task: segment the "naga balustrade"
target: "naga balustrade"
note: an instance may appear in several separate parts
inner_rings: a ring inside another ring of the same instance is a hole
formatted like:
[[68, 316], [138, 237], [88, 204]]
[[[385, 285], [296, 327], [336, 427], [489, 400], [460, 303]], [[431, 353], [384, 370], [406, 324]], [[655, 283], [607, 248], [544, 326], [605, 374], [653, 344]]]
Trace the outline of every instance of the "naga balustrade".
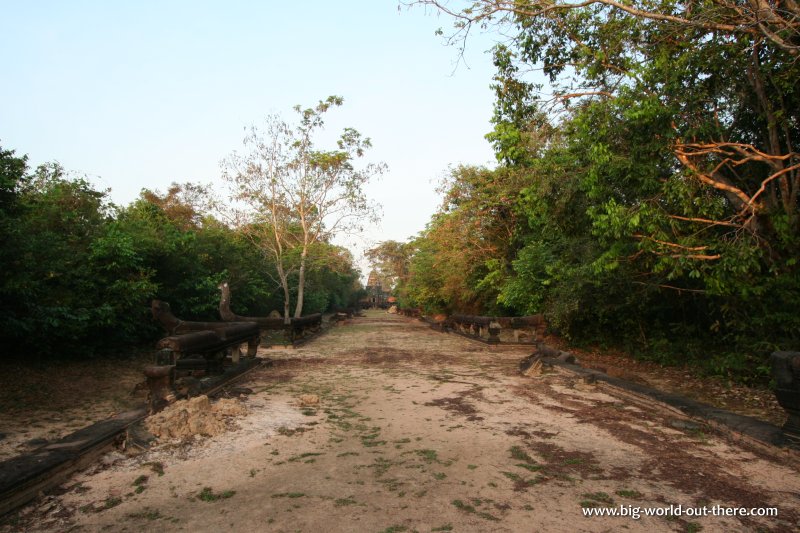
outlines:
[[259, 328], [257, 324], [249, 321], [231, 322], [216, 322], [186, 321], [178, 318], [172, 313], [169, 303], [153, 299], [151, 307], [152, 315], [166, 330], [169, 336], [157, 342], [157, 348], [170, 352], [171, 364], [191, 356], [200, 356], [206, 359], [221, 359], [220, 352], [230, 352], [234, 361], [238, 361], [238, 347], [247, 342], [247, 357], [254, 357], [258, 348], [259, 336]]
[[288, 339], [293, 345], [306, 341], [320, 331], [322, 324], [322, 316], [319, 312], [318, 313], [298, 318], [292, 318], [288, 327], [286, 330]]
[[153, 412], [163, 408], [169, 401], [181, 396], [190, 396], [199, 391], [196, 378], [212, 374], [219, 374], [223, 372], [228, 355], [234, 367], [251, 365], [251, 363], [239, 362], [241, 344], [247, 344], [247, 356], [250, 361], [254, 361], [260, 338], [259, 326], [252, 322], [213, 322], [185, 321], [175, 316], [167, 302], [153, 300], [151, 310], [154, 318], [161, 323], [169, 335], [157, 342], [156, 347], [159, 351], [157, 363], [144, 368], [149, 393], [148, 398], [148, 410]]
[[456, 314], [448, 317], [447, 322], [447, 328], [465, 336], [491, 344], [499, 344], [500, 340], [499, 335], [501, 327], [492, 317], [479, 316], [473, 315], [464, 315]]
[[494, 319], [501, 327], [501, 338], [505, 332], [510, 332], [514, 343], [529, 344], [533, 344], [537, 341], [543, 338], [546, 328], [546, 323], [543, 315], [538, 314], [529, 316], [515, 317], [494, 317]]
[[534, 315], [522, 317], [497, 317], [455, 314], [450, 316], [440, 324], [440, 330], [445, 331], [450, 330], [473, 339], [492, 344], [508, 343], [525, 344], [532, 344], [543, 337], [546, 326], [543, 315]]
[[239, 321], [254, 322], [263, 333], [262, 338], [267, 338], [268, 332], [273, 331], [283, 331], [287, 341], [294, 345], [306, 341], [321, 330], [322, 322], [322, 315], [318, 313], [298, 318], [291, 318], [287, 321], [280, 317], [253, 317], [237, 315], [230, 309], [231, 295], [230, 287], [226, 281], [219, 285], [221, 293], [219, 308], [220, 315], [225, 322], [232, 323]]

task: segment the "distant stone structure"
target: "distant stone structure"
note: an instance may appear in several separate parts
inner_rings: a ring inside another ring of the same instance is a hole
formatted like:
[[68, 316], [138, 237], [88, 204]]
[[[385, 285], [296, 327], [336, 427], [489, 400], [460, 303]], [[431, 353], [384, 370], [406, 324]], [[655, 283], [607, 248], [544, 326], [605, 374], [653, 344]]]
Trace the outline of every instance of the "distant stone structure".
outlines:
[[385, 288], [380, 276], [377, 271], [373, 269], [369, 275], [366, 287], [367, 294], [366, 301], [361, 301], [364, 307], [388, 309], [389, 305], [388, 299], [389, 300], [391, 293], [390, 289]]

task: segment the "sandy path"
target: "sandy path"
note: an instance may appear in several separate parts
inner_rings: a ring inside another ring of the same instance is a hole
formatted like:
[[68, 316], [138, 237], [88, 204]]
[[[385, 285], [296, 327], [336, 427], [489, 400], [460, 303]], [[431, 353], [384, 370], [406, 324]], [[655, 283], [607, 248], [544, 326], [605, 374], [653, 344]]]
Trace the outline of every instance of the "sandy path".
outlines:
[[[372, 531], [696, 531], [795, 530], [800, 524], [800, 475], [789, 467], [731, 444], [706, 428], [642, 409], [558, 370], [531, 379], [516, 375], [515, 368], [526, 349], [492, 349], [453, 335], [441, 335], [414, 321], [378, 312], [337, 328], [302, 349], [268, 352], [275, 365], [259, 370], [242, 384], [254, 392], [243, 399], [249, 414], [232, 420], [230, 431], [214, 437], [160, 444], [139, 456], [110, 455], [102, 465], [73, 477], [57, 494], [39, 500], [8, 520], [1, 531]], [[584, 517], [584, 507], [657, 508], [672, 504], [688, 507], [778, 507], [778, 518], [730, 517]], [[301, 407], [297, 398], [304, 394], [318, 395], [320, 405]]]

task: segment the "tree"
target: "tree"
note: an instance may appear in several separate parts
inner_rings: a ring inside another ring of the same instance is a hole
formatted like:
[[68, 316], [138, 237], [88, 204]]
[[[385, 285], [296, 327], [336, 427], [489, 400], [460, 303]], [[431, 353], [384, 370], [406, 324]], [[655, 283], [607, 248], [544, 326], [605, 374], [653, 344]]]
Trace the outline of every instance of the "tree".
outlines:
[[[709, 189], [726, 207], [713, 213], [681, 206], [669, 213], [656, 201], [650, 203], [653, 212], [658, 211], [672, 224], [665, 232], [638, 233], [646, 249], [682, 263], [724, 261], [723, 255], [714, 251], [713, 243], [698, 241], [696, 234], [713, 235], [719, 228], [727, 228], [731, 240], [744, 235], [770, 254], [785, 237], [777, 227], [785, 226], [789, 233], [800, 234], [800, 154], [796, 150], [800, 128], [800, 96], [793, 81], [800, 77], [800, 8], [796, 2], [782, 2], [713, 0], [705, 3], [675, 0], [669, 2], [597, 0], [561, 4], [549, 1], [483, 0], [462, 3], [463, 8], [452, 8], [448, 2], [420, 0], [454, 17], [455, 32], [450, 39], [466, 38], [472, 27], [512, 29], [511, 42], [496, 49], [505, 94], [514, 94], [512, 101], [547, 102], [542, 86], [523, 81], [531, 70], [540, 70], [549, 78], [552, 93], [548, 103], [563, 104], [567, 110], [588, 106], [601, 108], [646, 128], [650, 147], [660, 144], [664, 173], [673, 181], [692, 179], [695, 190]], [[498, 144], [508, 137], [506, 128], [496, 127], [491, 137]], [[520, 156], [504, 146], [505, 156]], [[515, 131], [524, 130], [524, 124], [517, 123]]]
[[[426, 279], [435, 280], [437, 295], [433, 296], [430, 290], [421, 290], [420, 282], [404, 283], [400, 297], [425, 294], [416, 299], [432, 310], [468, 313], [504, 313], [504, 307], [497, 297], [500, 287], [510, 271], [512, 259], [519, 245], [517, 231], [521, 223], [517, 206], [519, 193], [526, 183], [527, 175], [514, 168], [503, 167], [493, 170], [480, 167], [458, 166], [452, 169], [439, 188], [444, 195], [443, 203], [425, 230], [414, 243], [402, 247], [398, 250], [408, 255], [414, 253], [406, 270], [415, 276], [423, 274]], [[398, 252], [384, 246], [373, 250], [388, 259]], [[434, 261], [428, 260], [432, 254], [436, 257]]]
[[21, 189], [29, 178], [28, 171], [27, 156], [16, 157], [14, 150], [5, 150], [0, 145], [0, 340], [8, 347], [21, 336], [19, 330], [27, 326], [21, 318], [25, 305], [25, 295], [21, 289], [21, 272], [24, 268], [19, 259], [25, 243], [25, 236], [21, 230], [19, 221], [24, 213], [24, 207], [21, 200]]
[[127, 207], [118, 210], [115, 220], [110, 223], [111, 228], [131, 241], [135, 253], [151, 272], [150, 279], [157, 287], [154, 296], [170, 302], [177, 316], [213, 321], [217, 316], [219, 291], [217, 287], [221, 281], [228, 281], [237, 296], [236, 303], [241, 312], [267, 314], [280, 300], [268, 275], [275, 270], [271, 262], [265, 263], [258, 251], [243, 234], [214, 218], [208, 211], [209, 202], [202, 186], [189, 183], [171, 185], [165, 193], [143, 189], [139, 198]]
[[235, 152], [223, 162], [224, 177], [233, 187], [232, 199], [239, 204], [238, 214], [240, 226], [264, 252], [274, 260], [277, 267], [278, 281], [284, 292], [284, 318], [289, 319], [290, 297], [289, 275], [297, 271], [297, 293], [294, 317], [302, 316], [309, 250], [316, 243], [329, 241], [332, 235], [361, 231], [363, 221], [375, 221], [378, 215], [377, 207], [368, 201], [363, 187], [372, 179], [383, 173], [387, 167], [382, 163], [355, 166], [371, 146], [371, 142], [354, 129], [345, 127], [337, 141], [335, 149], [325, 150], [315, 147], [315, 137], [324, 125], [323, 115], [332, 107], [343, 105], [343, 98], [331, 96], [311, 108], [294, 107], [300, 118], [293, 126], [276, 116], [268, 117], [265, 131], [252, 126], [244, 141], [245, 154]]
[[84, 179], [70, 179], [57, 163], [42, 165], [28, 175], [24, 159], [9, 168], [14, 168], [14, 182], [14, 199], [3, 212], [11, 217], [1, 226], [14, 229], [4, 233], [3, 252], [0, 256], [2, 276], [0, 280], [0, 338], [17, 353], [28, 352], [35, 356], [90, 354], [99, 347], [138, 339], [137, 328], [140, 324], [142, 303], [154, 290], [148, 270], [134, 251], [131, 237], [117, 231], [112, 222], [113, 206], [108, 203], [106, 192], [96, 190]]
[[[54, 162], [29, 170], [26, 156], [16, 157], [13, 151], [0, 149], [0, 337], [8, 356], [44, 357], [75, 357], [124, 352], [127, 346], [154, 338], [162, 333], [149, 314], [149, 301], [154, 297], [170, 301], [178, 316], [213, 321], [218, 308], [218, 283], [227, 279], [237, 289], [237, 306], [248, 315], [266, 314], [280, 301], [266, 274], [274, 265], [265, 262], [244, 235], [209, 215], [206, 188], [193, 184], [171, 185], [165, 194], [144, 189], [138, 199], [124, 208], [109, 203], [106, 191], [98, 191], [84, 179], [75, 178]], [[350, 282], [356, 277], [344, 251], [332, 250], [328, 255], [337, 257], [315, 282], [315, 305], [346, 298]]]
[[209, 187], [189, 182], [181, 184], [173, 182], [163, 196], [157, 191], [152, 191], [148, 189], [143, 189], [140, 194], [142, 200], [159, 207], [170, 221], [184, 230], [196, 229], [202, 226], [203, 218], [208, 212], [213, 201]]
[[433, 6], [456, 19], [457, 35], [466, 36], [475, 24], [484, 29], [491, 25], [512, 24], [520, 19], [539, 20], [558, 17], [563, 13], [573, 10], [613, 11], [644, 20], [674, 24], [686, 28], [771, 42], [785, 53], [794, 57], [800, 56], [800, 6], [793, 0], [782, 2], [769, 2], [765, 0], [746, 0], [740, 3], [733, 0], [713, 0], [700, 6], [694, 2], [639, 0], [632, 2], [621, 2], [617, 0], [585, 0], [572, 3], [560, 3], [549, 0], [473, 0], [462, 2], [463, 8], [452, 8], [447, 0], [412, 0], [403, 3], [412, 5], [417, 4]]
[[[515, 204], [514, 238], [518, 242], [507, 248], [511, 268], [497, 283], [499, 301], [517, 312], [543, 311], [561, 331], [587, 340], [622, 341], [627, 347], [668, 360], [672, 354], [696, 354], [715, 372], [764, 373], [766, 352], [797, 345], [800, 320], [793, 311], [800, 303], [800, 179], [800, 92], [795, 81], [800, 78], [800, 11], [796, 2], [647, 0], [594, 0], [560, 3], [541, 0], [482, 0], [461, 2], [421, 1], [453, 16], [455, 30], [448, 39], [462, 46], [473, 28], [501, 31], [506, 40], [494, 49], [496, 106], [490, 138], [502, 167], [521, 172], [523, 184]], [[447, 250], [432, 249], [424, 264], [434, 268], [447, 257]], [[442, 278], [429, 276], [417, 293], [427, 294], [442, 287]], [[478, 253], [484, 243], [465, 243], [464, 257]], [[480, 287], [468, 280], [468, 291]]]
[[330, 308], [350, 307], [357, 301], [353, 298], [360, 287], [358, 280], [360, 274], [354, 265], [352, 254], [345, 248], [324, 242], [319, 242], [309, 247], [304, 308], [311, 312], [323, 312]]
[[381, 242], [364, 253], [370, 263], [371, 267], [378, 271], [382, 279], [388, 280], [388, 288], [397, 289], [403, 285], [408, 278], [409, 272], [409, 265], [413, 251], [411, 246], [407, 243], [403, 243], [391, 240]]

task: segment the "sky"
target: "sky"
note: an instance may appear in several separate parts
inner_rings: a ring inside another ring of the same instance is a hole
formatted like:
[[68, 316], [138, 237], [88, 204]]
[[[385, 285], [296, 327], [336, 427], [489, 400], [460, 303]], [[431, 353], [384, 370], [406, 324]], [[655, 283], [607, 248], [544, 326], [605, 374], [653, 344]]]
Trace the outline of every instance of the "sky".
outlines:
[[373, 141], [367, 160], [386, 163], [390, 171], [368, 187], [368, 195], [383, 206], [382, 224], [369, 228], [362, 239], [339, 243], [351, 247], [358, 259], [364, 248], [383, 240], [405, 240], [422, 231], [441, 201], [434, 188], [449, 167], [461, 164], [492, 165], [495, 157], [484, 136], [491, 129], [492, 93], [491, 35], [472, 34], [463, 57], [434, 33], [438, 28], [449, 29], [453, 21], [421, 7], [398, 9], [397, 0], [310, 0], [302, 2], [254, 1], [12, 1], [0, 0], [0, 50], [4, 51], [3, 82], [0, 86], [0, 146], [29, 156], [31, 165], [57, 160], [66, 170], [87, 178], [99, 188], [110, 188], [112, 201], [125, 206], [136, 198], [142, 188], [165, 191], [171, 182], [221, 183], [220, 160], [241, 147], [245, 127], [261, 124], [269, 113], [293, 119], [293, 105], [311, 106], [330, 95], [344, 96], [344, 105], [326, 114], [326, 135], [352, 126]]

